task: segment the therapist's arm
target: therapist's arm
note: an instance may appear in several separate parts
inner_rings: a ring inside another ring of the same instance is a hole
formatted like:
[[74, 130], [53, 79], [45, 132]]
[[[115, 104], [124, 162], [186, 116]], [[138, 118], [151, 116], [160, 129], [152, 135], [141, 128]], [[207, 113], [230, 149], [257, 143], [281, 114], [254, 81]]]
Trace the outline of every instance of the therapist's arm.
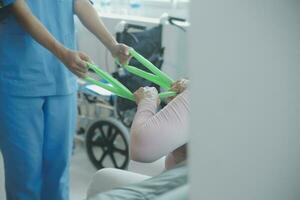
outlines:
[[71, 72], [82, 78], [86, 76], [87, 70], [85, 61], [89, 61], [89, 58], [84, 54], [80, 52], [73, 51], [65, 47], [51, 35], [51, 34], [45, 27], [32, 13], [27, 5], [25, 0], [16, 0], [14, 4], [12, 5], [11, 10], [15, 16], [20, 25], [39, 43], [50, 51], [68, 67]]
[[111, 53], [113, 57], [118, 58], [119, 60], [122, 64], [128, 61], [130, 57], [129, 55], [128, 48], [127, 46], [123, 44], [119, 44], [115, 39], [109, 32], [95, 9], [89, 1], [90, 0], [75, 0], [74, 9], [76, 14], [84, 26], [90, 31], [108, 48]]

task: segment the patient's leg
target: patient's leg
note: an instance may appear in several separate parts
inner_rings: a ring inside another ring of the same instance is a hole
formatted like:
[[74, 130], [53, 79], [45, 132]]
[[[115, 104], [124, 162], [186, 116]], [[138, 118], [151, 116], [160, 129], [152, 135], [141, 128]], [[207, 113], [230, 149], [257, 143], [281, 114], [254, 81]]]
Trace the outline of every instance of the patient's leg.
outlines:
[[98, 171], [93, 178], [89, 186], [87, 193], [87, 198], [93, 197], [94, 196], [99, 193], [107, 191], [113, 189], [117, 187], [125, 186], [125, 185], [137, 183], [147, 179], [151, 177], [123, 170], [112, 168], [106, 168]]

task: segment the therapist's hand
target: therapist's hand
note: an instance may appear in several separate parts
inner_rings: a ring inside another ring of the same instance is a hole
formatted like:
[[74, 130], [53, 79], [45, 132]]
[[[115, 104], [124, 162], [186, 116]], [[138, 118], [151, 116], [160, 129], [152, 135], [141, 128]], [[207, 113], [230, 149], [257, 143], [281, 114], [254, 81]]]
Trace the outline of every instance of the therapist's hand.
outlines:
[[60, 59], [70, 71], [76, 75], [81, 78], [85, 78], [87, 76], [88, 68], [86, 62], [91, 62], [91, 60], [88, 56], [81, 52], [73, 51], [65, 48], [59, 56]]
[[125, 64], [128, 63], [131, 57], [129, 53], [129, 48], [128, 46], [124, 44], [117, 43], [111, 47], [110, 50], [111, 53], [113, 57], [118, 59], [121, 64]]

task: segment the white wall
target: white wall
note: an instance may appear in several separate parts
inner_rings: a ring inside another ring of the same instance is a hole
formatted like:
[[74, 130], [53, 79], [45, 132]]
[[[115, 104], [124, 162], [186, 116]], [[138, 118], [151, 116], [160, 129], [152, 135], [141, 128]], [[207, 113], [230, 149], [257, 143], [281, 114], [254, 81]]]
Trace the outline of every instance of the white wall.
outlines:
[[[187, 76], [187, 51], [186, 53], [187, 45], [187, 34], [175, 27], [170, 25], [164, 25], [163, 30], [163, 44], [166, 48], [165, 52], [163, 70], [175, 79], [176, 78], [183, 77]], [[90, 33], [77, 21], [76, 25], [77, 29], [78, 46], [80, 50], [87, 53], [93, 60], [96, 64], [110, 72], [112, 72], [115, 70], [115, 66], [114, 62], [109, 53], [103, 45]], [[116, 26], [122, 19], [129, 23], [144, 25], [148, 27], [152, 27], [158, 25], [159, 19], [152, 18], [134, 17], [118, 15], [103, 15], [102, 18], [105, 24], [111, 33], [115, 34], [116, 30]]]
[[190, 73], [192, 77], [192, 98], [193, 105], [191, 149], [191, 166], [190, 177], [192, 185], [191, 200], [300, 200], [300, 69], [300, 1], [294, 0], [201, 0], [193, 0], [191, 7], [192, 27], [190, 31]]

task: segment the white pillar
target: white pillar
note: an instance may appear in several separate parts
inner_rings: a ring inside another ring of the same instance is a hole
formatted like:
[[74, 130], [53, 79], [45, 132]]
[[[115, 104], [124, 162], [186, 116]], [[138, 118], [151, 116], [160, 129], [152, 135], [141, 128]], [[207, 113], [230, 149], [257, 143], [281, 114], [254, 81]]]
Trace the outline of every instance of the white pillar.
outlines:
[[300, 28], [300, 1], [292, 0], [192, 0], [191, 7], [191, 19], [192, 25], [190, 33], [190, 74], [192, 81], [192, 108], [190, 177], [191, 183], [191, 200], [300, 200], [300, 194]]

